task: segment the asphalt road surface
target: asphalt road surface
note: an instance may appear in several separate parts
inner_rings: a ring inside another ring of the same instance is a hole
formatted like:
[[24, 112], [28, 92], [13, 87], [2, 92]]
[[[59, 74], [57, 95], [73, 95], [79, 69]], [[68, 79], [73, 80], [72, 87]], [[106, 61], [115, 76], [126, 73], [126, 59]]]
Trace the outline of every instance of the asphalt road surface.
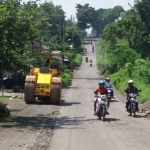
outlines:
[[92, 49], [90, 44], [86, 45], [88, 53], [87, 54], [88, 58], [93, 60], [93, 67], [90, 67], [90, 65], [84, 61], [86, 54], [83, 58], [83, 62], [82, 65], [74, 76], [72, 84], [68, 90], [67, 90], [63, 99], [64, 103], [60, 110], [60, 115], [56, 120], [56, 124], [54, 132], [49, 150], [95, 150], [101, 149], [106, 150], [150, 150], [150, 120], [143, 118], [138, 113], [136, 118], [129, 117], [127, 112], [125, 112], [124, 108], [125, 104], [124, 97], [116, 91], [115, 96], [116, 99], [111, 102], [109, 112], [111, 114], [106, 116], [106, 121], [104, 122], [100, 121], [97, 117], [93, 115], [93, 98], [94, 95], [93, 92], [98, 86], [98, 80], [105, 77], [100, 76], [96, 66], [96, 54], [92, 53]]
[[[67, 89], [63, 89], [62, 106], [49, 105], [44, 102], [37, 102], [31, 105], [25, 104], [25, 102], [21, 99], [16, 98], [9, 101], [8, 106], [11, 112], [12, 116], [10, 119], [0, 123], [0, 150], [96, 150], [100, 149], [107, 150], [150, 150], [150, 122], [148, 119], [141, 117], [139, 113], [136, 118], [130, 117], [127, 114], [124, 109], [125, 97], [120, 94], [116, 89], [115, 92], [115, 99], [111, 103], [109, 111], [110, 115], [106, 116], [106, 121], [104, 122], [100, 121], [97, 117], [93, 115], [93, 98], [94, 94], [93, 92], [98, 86], [98, 81], [100, 78], [104, 78], [104, 76], [100, 76], [96, 66], [96, 54], [92, 53], [92, 49], [90, 44], [86, 44], [88, 53], [83, 55], [83, 62], [80, 68], [75, 71], [71, 86]], [[91, 64], [84, 62], [86, 56], [87, 54], [88, 58], [93, 60], [93, 67], [90, 67]]]

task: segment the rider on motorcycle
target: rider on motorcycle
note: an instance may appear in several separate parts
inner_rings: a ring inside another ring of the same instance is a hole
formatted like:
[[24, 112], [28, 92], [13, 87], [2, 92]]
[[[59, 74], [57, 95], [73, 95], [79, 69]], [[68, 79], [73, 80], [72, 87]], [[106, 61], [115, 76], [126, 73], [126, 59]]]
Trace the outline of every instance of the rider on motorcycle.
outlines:
[[[106, 89], [107, 87], [111, 88], [109, 87], [113, 88], [113, 84], [110, 82], [110, 78], [106, 77], [108, 78], [105, 78], [105, 85]], [[111, 97], [114, 98], [114, 93], [112, 88], [111, 95]]]
[[[132, 93], [138, 94], [139, 90], [134, 86], [133, 87], [134, 81], [133, 80], [129, 80], [128, 82], [128, 86], [124, 91], [125, 96], [127, 96], [127, 99], [126, 106], [125, 106], [128, 111], [128, 107], [130, 104], [130, 100], [128, 95]], [[137, 111], [139, 111], [138, 104], [138, 102], [136, 102], [136, 107]]]
[[93, 62], [91, 58], [90, 62], [90, 66], [92, 66], [92, 62]]
[[92, 45], [92, 51], [94, 51], [94, 45]]
[[88, 57], [87, 58], [86, 56], [85, 61], [88, 62]]
[[[106, 94], [107, 96], [108, 93], [106, 88], [105, 87], [105, 81], [103, 80], [101, 80], [97, 83], [99, 84], [99, 88], [97, 88], [95, 92], [94, 91], [95, 94], [95, 98], [99, 92], [101, 95], [105, 95]], [[97, 100], [95, 100], [94, 103], [94, 115], [96, 115], [96, 106]], [[108, 114], [110, 113], [106, 112], [107, 115], [110, 115]], [[109, 105], [109, 104], [108, 103], [108, 105]]]

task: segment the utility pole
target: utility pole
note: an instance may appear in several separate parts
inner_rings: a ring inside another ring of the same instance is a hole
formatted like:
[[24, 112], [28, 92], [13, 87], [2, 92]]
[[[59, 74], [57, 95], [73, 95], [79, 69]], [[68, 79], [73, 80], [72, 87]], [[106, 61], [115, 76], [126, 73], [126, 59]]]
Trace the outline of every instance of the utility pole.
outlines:
[[71, 23], [72, 21], [72, 14], [71, 16]]
[[60, 23], [60, 34], [59, 32], [60, 38], [60, 42], [61, 40], [61, 20]]
[[64, 36], [65, 32], [65, 28], [67, 24], [67, 22], [65, 20], [63, 23], [63, 65], [64, 63], [64, 59], [65, 55], [64, 57], [65, 53], [65, 42], [64, 40], [65, 36], [64, 38], [65, 34]]

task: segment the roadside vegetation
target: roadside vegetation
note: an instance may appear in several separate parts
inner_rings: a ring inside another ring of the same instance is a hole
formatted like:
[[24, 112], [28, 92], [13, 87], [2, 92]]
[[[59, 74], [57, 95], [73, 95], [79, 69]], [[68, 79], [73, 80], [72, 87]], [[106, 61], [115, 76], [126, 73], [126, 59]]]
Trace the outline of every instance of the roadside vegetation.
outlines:
[[[52, 58], [52, 65], [58, 65], [60, 70], [62, 71], [62, 84], [64, 88], [70, 85], [72, 76], [72, 73], [68, 66], [63, 64], [60, 60], [64, 57], [69, 59], [69, 66], [72, 62], [77, 68], [81, 64], [82, 60], [82, 56], [80, 54], [84, 48], [82, 44], [86, 35], [85, 30], [79, 28], [78, 24], [73, 20], [65, 20], [65, 13], [61, 6], [56, 6], [51, 2], [46, 1], [41, 4], [36, 1], [30, 1], [22, 3], [20, 0], [7, 0], [3, 1], [0, 1], [0, 88], [2, 88], [3, 82], [3, 78], [5, 73], [15, 73], [19, 70], [23, 70], [24, 74], [28, 74], [31, 68], [36, 66], [43, 67], [47, 65], [47, 61], [41, 56], [39, 56], [33, 53], [34, 48], [33, 45], [36, 44], [36, 49], [43, 52], [49, 53], [57, 50], [62, 52], [62, 58]], [[0, 97], [0, 106], [3, 110], [6, 108], [5, 97]]]
[[4, 118], [8, 118], [10, 114], [10, 112], [7, 108], [7, 103], [10, 97], [11, 96], [0, 96], [0, 120], [1, 122]]
[[81, 65], [82, 61], [82, 55], [78, 53], [79, 54], [75, 54], [75, 57], [72, 61], [73, 64], [77, 67], [79, 67]]
[[[121, 18], [117, 21], [106, 26], [105, 27], [101, 35], [103, 40], [99, 41], [97, 44], [98, 49], [97, 50], [99, 55], [98, 64], [98, 69], [103, 69], [103, 66], [106, 68], [106, 76], [109, 76], [116, 87], [122, 94], [125, 87], [126, 89], [128, 79], [133, 79], [137, 88], [143, 90], [140, 94], [138, 99], [141, 104], [149, 100], [150, 86], [150, 43], [150, 35], [150, 24], [148, 20], [150, 19], [150, 11], [147, 7], [150, 3], [148, 0], [143, 1], [135, 1], [135, 4], [132, 9], [125, 12]], [[104, 64], [102, 67], [101, 63]]]
[[[0, 2], [0, 35], [0, 80], [3, 81], [3, 76], [5, 72], [12, 73], [18, 70], [23, 70], [27, 75], [33, 66], [42, 66], [46, 65], [46, 61], [40, 56], [38, 56], [32, 52], [34, 50], [33, 43], [37, 44], [38, 50], [48, 53], [55, 50], [62, 51], [62, 55], [69, 56], [70, 63], [74, 62], [78, 67], [80, 64], [80, 53], [83, 49], [82, 43], [86, 34], [85, 30], [82, 30], [74, 20], [65, 20], [65, 13], [61, 6], [56, 6], [51, 2], [46, 1], [39, 5], [37, 1], [30, 1], [22, 3], [20, 0], [6, 0]], [[0, 84], [3, 85], [2, 81]]]
[[65, 69], [62, 75], [62, 85], [63, 87], [67, 87], [71, 84], [72, 72], [71, 70], [67, 69]]

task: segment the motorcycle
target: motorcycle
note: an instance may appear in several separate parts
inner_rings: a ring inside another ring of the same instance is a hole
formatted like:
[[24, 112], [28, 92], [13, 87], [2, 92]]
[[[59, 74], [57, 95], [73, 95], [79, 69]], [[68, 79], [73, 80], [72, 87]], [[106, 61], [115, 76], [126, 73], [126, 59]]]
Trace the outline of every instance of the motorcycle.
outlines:
[[94, 52], [94, 47], [92, 47], [92, 52]]
[[108, 100], [111, 101], [112, 97], [112, 93], [111, 95], [113, 88], [112, 90], [112, 86], [111, 85], [107, 85], [106, 88], [108, 93], [107, 97], [108, 95]]
[[127, 109], [127, 110], [130, 114], [131, 116], [133, 112], [133, 114], [134, 118], [136, 114], [136, 108], [137, 98], [136, 100], [137, 94], [133, 93], [130, 93], [129, 95], [129, 99], [130, 103]]
[[92, 67], [92, 60], [90, 60], [90, 67]]
[[85, 61], [87, 64], [88, 60], [88, 57], [86, 57]]
[[96, 111], [97, 115], [99, 118], [100, 119], [103, 121], [105, 121], [105, 118], [108, 107], [107, 104], [107, 95], [103, 95], [99, 94], [98, 95], [95, 100], [97, 101], [96, 106]]

